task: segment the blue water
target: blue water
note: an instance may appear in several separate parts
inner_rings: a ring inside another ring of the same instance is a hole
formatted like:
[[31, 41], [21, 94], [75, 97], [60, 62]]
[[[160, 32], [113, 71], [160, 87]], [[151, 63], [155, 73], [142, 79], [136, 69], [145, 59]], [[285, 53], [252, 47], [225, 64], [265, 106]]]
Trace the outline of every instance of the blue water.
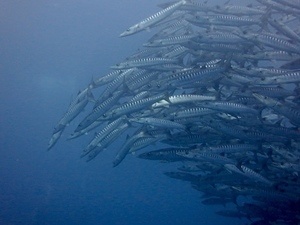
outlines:
[[[86, 1], [80, 0], [24, 1], [0, 0], [0, 7], [0, 162], [0, 225], [10, 225], [45, 224], [49, 225], [72, 224], [118, 224], [122, 225], [149, 224], [204, 224], [246, 224], [240, 220], [222, 218], [215, 215], [214, 210], [223, 208], [202, 206], [201, 201], [201, 194], [192, 188], [189, 183], [168, 178], [162, 172], [175, 170], [173, 165], [139, 159], [130, 155], [117, 168], [112, 168], [112, 159], [123, 142], [122, 138], [94, 160], [88, 163], [78, 157], [90, 139], [90, 135], [69, 141], [64, 140], [74, 129], [83, 115], [79, 116], [66, 130], [54, 148], [47, 152], [46, 148], [54, 127], [67, 108], [71, 100], [79, 90], [85, 88], [93, 77], [97, 77], [107, 74], [110, 66], [119, 62], [139, 48], [152, 34], [144, 32], [131, 37], [121, 39], [117, 36], [129, 26], [158, 11], [157, 5], [160, 0], [119, 1], [97, 0]], [[149, 146], [148, 151], [158, 147]]]

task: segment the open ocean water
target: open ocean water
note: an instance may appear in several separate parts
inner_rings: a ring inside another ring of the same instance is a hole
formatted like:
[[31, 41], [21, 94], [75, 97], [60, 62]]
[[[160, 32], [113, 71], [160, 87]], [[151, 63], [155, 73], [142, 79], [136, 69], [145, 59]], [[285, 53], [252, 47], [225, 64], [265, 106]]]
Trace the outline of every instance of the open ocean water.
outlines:
[[[122, 1], [94, 0], [88, 1], [72, 0], [0, 0], [0, 188], [0, 225], [151, 225], [155, 224], [196, 225], [247, 224], [246, 220], [218, 216], [213, 212], [227, 208], [220, 206], [206, 206], [201, 203], [201, 193], [191, 187], [190, 183], [166, 177], [163, 173], [174, 169], [174, 164], [170, 164], [140, 159], [130, 154], [118, 167], [112, 168], [112, 159], [125, 140], [124, 134], [95, 159], [88, 163], [79, 157], [83, 149], [89, 142], [91, 136], [84, 136], [77, 139], [66, 141], [67, 136], [73, 131], [85, 115], [81, 114], [68, 126], [59, 141], [51, 150], [47, 152], [47, 146], [52, 130], [78, 92], [87, 86], [92, 79], [106, 74], [110, 71], [109, 67], [121, 61], [142, 46], [153, 33], [148, 31], [124, 38], [119, 38], [119, 34], [133, 24], [160, 10], [157, 6], [161, 1], [132, 0]], [[146, 150], [155, 150], [160, 144], [147, 146]], [[88, 106], [84, 112], [90, 111], [92, 106]]]

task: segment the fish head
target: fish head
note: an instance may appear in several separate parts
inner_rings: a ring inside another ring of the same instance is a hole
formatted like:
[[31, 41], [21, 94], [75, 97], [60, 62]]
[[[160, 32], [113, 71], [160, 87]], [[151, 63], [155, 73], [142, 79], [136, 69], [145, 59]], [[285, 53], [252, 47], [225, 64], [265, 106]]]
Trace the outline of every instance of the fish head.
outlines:
[[58, 131], [53, 133], [53, 134], [48, 144], [47, 150], [50, 150], [56, 143], [60, 137], [64, 129], [63, 127], [62, 129], [61, 129]]
[[139, 155], [138, 154], [138, 158], [146, 159], [151, 160], [160, 159], [157, 154], [158, 153], [152, 152], [146, 152], [144, 153], [143, 153]]
[[279, 104], [279, 102], [267, 96], [261, 95], [257, 93], [253, 93], [252, 95], [258, 100], [269, 107], [273, 107]]
[[140, 29], [140, 28], [139, 24], [135, 24], [137, 25], [134, 25], [127, 29], [127, 30], [120, 34], [120, 37], [123, 37], [131, 35], [139, 31]]
[[128, 118], [129, 123], [130, 122], [143, 123], [143, 119], [138, 117], [134, 117], [136, 118]]
[[194, 158], [195, 156], [195, 152], [187, 150], [185, 151], [181, 151], [176, 153], [176, 155], [181, 156], [187, 158]]

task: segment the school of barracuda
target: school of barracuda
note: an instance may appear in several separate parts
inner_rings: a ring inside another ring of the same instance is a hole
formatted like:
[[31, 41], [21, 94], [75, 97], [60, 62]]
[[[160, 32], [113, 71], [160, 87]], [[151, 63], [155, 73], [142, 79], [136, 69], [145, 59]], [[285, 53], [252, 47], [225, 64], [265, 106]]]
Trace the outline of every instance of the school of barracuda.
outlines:
[[[112, 72], [93, 81], [77, 95], [55, 128], [47, 149], [52, 148], [59, 138], [67, 125], [90, 103], [94, 103], [94, 108], [79, 124], [69, 139], [76, 138], [84, 134], [97, 132], [80, 155], [89, 161], [93, 159], [124, 133], [129, 133], [126, 141], [118, 151], [113, 162], [113, 167], [121, 163], [126, 156], [154, 143], [160, 143], [167, 148], [143, 152], [138, 158], [174, 163], [177, 171], [167, 172], [166, 176], [190, 182], [193, 188], [200, 191], [205, 205], [230, 205], [215, 213], [228, 217], [246, 218], [249, 224], [299, 224], [300, 216], [299, 156], [300, 136], [299, 130], [300, 122], [299, 92], [300, 72], [300, 2], [296, 0], [258, 0], [247, 6], [236, 6], [228, 2], [223, 5], [212, 5], [182, 0], [175, 2], [160, 4], [161, 10], [126, 30], [119, 36], [124, 37], [151, 29], [159, 30], [142, 46], [145, 47], [123, 61], [111, 67]], [[92, 91], [101, 87], [103, 91], [97, 99], [93, 98]], [[178, 168], [178, 163], [183, 165]]]

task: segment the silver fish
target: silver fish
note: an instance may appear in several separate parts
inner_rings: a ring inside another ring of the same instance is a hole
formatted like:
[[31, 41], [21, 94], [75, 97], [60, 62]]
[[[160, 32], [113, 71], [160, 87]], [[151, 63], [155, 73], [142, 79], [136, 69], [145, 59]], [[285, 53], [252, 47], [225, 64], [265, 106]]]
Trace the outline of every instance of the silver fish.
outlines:
[[176, 11], [179, 7], [185, 4], [186, 4], [186, 0], [182, 0], [158, 12], [151, 16], [132, 26], [122, 33], [121, 32], [120, 37], [131, 35], [144, 30], [158, 23], [166, 18]]

